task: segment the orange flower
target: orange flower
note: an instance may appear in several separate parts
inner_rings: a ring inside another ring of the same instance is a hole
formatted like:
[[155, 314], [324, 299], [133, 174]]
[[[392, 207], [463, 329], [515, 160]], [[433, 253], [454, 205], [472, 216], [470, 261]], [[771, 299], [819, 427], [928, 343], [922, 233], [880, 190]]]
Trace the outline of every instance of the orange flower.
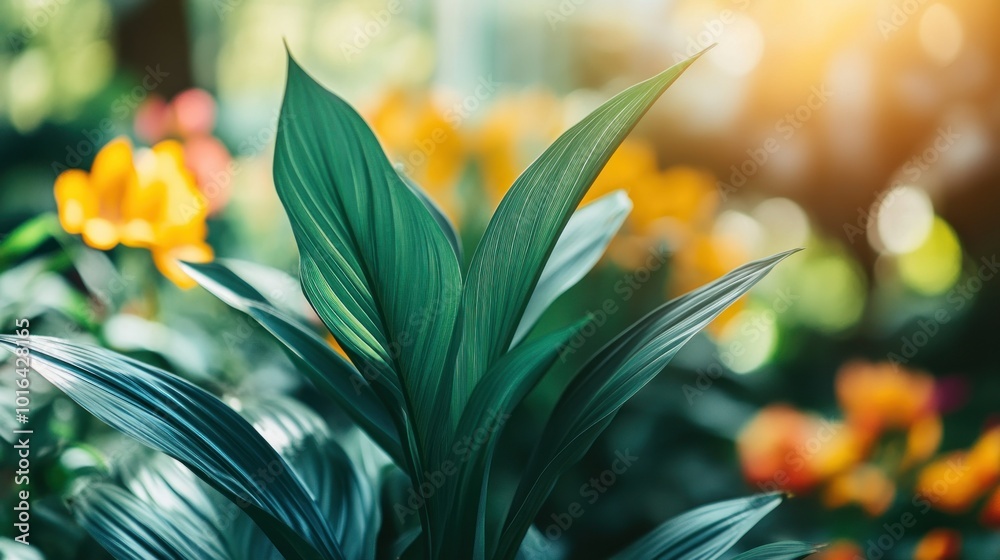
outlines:
[[350, 361], [350, 359], [341, 345], [335, 338], [332, 333], [327, 333], [325, 339], [328, 344], [335, 350], [335, 352], [345, 359]]
[[930, 463], [920, 471], [916, 484], [916, 492], [934, 508], [952, 514], [962, 513], [968, 510], [985, 489], [972, 470], [968, 453], [964, 451], [954, 451]]
[[61, 225], [70, 234], [81, 234], [86, 244], [101, 250], [108, 250], [120, 244], [150, 249], [157, 268], [177, 285], [185, 288], [195, 286], [194, 281], [181, 271], [177, 261], [207, 262], [213, 258], [212, 248], [204, 241], [208, 232], [205, 224], [207, 206], [204, 198], [195, 186], [192, 174], [185, 168], [182, 148], [177, 142], [166, 141], [134, 155], [128, 140], [117, 138], [100, 150], [89, 173], [76, 169], [64, 171], [56, 180], [54, 190]]
[[921, 418], [933, 413], [934, 379], [928, 375], [899, 368], [889, 363], [875, 364], [857, 361], [844, 365], [836, 377], [836, 391], [838, 400], [848, 422], [855, 426], [873, 440], [886, 429], [908, 429]]
[[1000, 529], [1000, 488], [996, 488], [987, 500], [980, 514], [980, 520], [984, 526], [994, 529]]
[[844, 473], [835, 476], [825, 490], [823, 498], [825, 506], [832, 509], [852, 504], [858, 504], [870, 517], [878, 517], [885, 513], [891, 505], [895, 494], [895, 485], [880, 468], [867, 464], [858, 466]]
[[[955, 451], [927, 465], [919, 474], [917, 484], [917, 492], [929, 500], [936, 509], [951, 513], [964, 513], [982, 496], [1000, 481], [1000, 426], [987, 430], [968, 451]], [[994, 506], [990, 502], [984, 511], [984, 516]]]
[[851, 541], [840, 541], [834, 543], [828, 547], [821, 550], [815, 554], [808, 557], [811, 560], [857, 560], [864, 557], [862, 550], [858, 545]]
[[786, 405], [772, 405], [764, 409], [744, 427], [737, 439], [737, 447], [745, 478], [763, 491], [782, 489], [801, 492], [809, 490], [824, 480], [855, 464], [860, 458], [860, 446], [848, 427], [800, 412]]
[[941, 529], [935, 529], [925, 535], [920, 541], [917, 546], [913, 556], [914, 560], [955, 560], [960, 557], [961, 547], [961, 536], [956, 532], [951, 530]]

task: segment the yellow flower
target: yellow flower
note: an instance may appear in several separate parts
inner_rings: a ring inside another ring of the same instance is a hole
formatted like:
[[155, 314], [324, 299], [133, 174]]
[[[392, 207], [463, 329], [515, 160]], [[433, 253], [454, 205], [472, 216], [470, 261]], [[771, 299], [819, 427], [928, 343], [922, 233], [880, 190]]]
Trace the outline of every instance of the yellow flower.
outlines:
[[448, 113], [440, 108], [429, 93], [404, 90], [389, 91], [371, 110], [366, 111], [368, 120], [393, 162], [401, 164], [406, 174], [426, 190], [431, 197], [456, 224], [460, 221], [460, 206], [456, 188], [467, 161], [467, 148], [456, 121], [457, 113]]
[[125, 139], [119, 138], [112, 141], [99, 151], [89, 174], [81, 170], [66, 170], [56, 179], [54, 190], [61, 225], [70, 234], [81, 234], [85, 243], [97, 249], [110, 250], [119, 244], [149, 249], [157, 266], [165, 276], [182, 288], [192, 287], [196, 283], [179, 268], [178, 261], [207, 262], [213, 258], [212, 248], [205, 242], [207, 205], [203, 195], [198, 191], [191, 173], [184, 164], [183, 149], [176, 141], [165, 141], [133, 155], [132, 145]]
[[1000, 425], [984, 433], [971, 448], [968, 456], [969, 464], [973, 475], [981, 486], [988, 487], [1000, 482]]
[[[630, 222], [638, 224], [642, 220], [636, 221], [636, 216], [644, 212], [661, 210], [670, 205], [673, 193], [667, 190], [669, 185], [659, 192], [651, 192], [657, 189], [642, 188], [659, 177], [655, 152], [652, 146], [644, 140], [630, 138], [625, 140], [613, 154], [583, 199], [584, 204], [618, 189], [623, 189], [629, 192], [630, 196], [636, 204], [629, 218]], [[643, 209], [643, 203], [653, 203], [655, 208]]]
[[629, 193], [635, 203], [635, 207], [630, 217], [630, 224], [633, 230], [648, 235], [656, 235], [667, 238], [679, 245], [695, 231], [707, 231], [710, 227], [719, 203], [719, 197], [715, 179], [711, 173], [685, 166], [675, 166], [660, 172], [646, 173], [632, 184]]
[[936, 414], [930, 414], [914, 422], [907, 433], [906, 450], [900, 467], [905, 470], [933, 456], [940, 444], [943, 433], [942, 419]]
[[328, 332], [325, 338], [326, 342], [333, 348], [335, 352], [345, 359], [350, 361], [350, 359], [341, 345], [336, 339], [333, 334]]
[[852, 469], [833, 478], [825, 490], [823, 496], [824, 505], [829, 508], [837, 508], [852, 504], [857, 504], [871, 517], [878, 517], [885, 513], [892, 503], [895, 493], [895, 485], [880, 468], [869, 464], [856, 466]]
[[474, 149], [481, 166], [482, 180], [493, 205], [498, 204], [513, 182], [523, 171], [566, 127], [563, 103], [553, 95], [538, 91], [529, 91], [519, 94], [502, 97], [493, 104], [477, 129], [474, 141]]

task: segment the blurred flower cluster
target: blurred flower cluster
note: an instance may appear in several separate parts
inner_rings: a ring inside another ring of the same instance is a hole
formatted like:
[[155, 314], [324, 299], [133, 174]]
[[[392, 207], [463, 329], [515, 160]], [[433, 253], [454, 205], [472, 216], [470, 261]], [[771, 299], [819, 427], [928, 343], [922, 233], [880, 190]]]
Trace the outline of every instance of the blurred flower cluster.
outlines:
[[[388, 92], [364, 112], [392, 158], [401, 163], [404, 171], [427, 189], [455, 223], [460, 224], [495, 207], [520, 173], [577, 118], [572, 105], [548, 93], [534, 90], [500, 95], [473, 118], [450, 108], [446, 101], [425, 90], [396, 90]], [[719, 277], [748, 259], [747, 252], [739, 241], [713, 230], [722, 198], [713, 174], [687, 166], [662, 167], [658, 162], [653, 144], [634, 134], [615, 152], [581, 203], [586, 204], [619, 188], [627, 191], [635, 206], [623, 229], [609, 248], [609, 258], [628, 271], [645, 267], [651, 247], [664, 246], [673, 253], [668, 293], [674, 295], [686, 292]], [[729, 308], [713, 325], [715, 333], [743, 308], [739, 303]], [[469, 173], [473, 173], [469, 187], [460, 180]]]
[[[909, 370], [891, 362], [873, 363], [858, 361], [843, 364], [836, 377], [836, 396], [843, 418], [829, 419], [779, 403], [765, 407], [742, 429], [736, 444], [745, 479], [763, 490], [782, 490], [803, 493], [818, 491], [822, 503], [829, 508], [856, 506], [872, 518], [882, 517], [900, 497], [913, 504], [922, 514], [932, 509], [951, 514], [964, 514], [982, 502], [979, 518], [985, 527], [1000, 528], [1000, 426], [987, 429], [969, 449], [939, 454], [943, 432], [942, 415], [955, 405], [954, 390], [923, 372]], [[919, 545], [915, 559], [956, 558], [958, 547], [951, 531], [930, 532]], [[836, 555], [836, 548], [826, 552], [829, 559], [854, 557]]]

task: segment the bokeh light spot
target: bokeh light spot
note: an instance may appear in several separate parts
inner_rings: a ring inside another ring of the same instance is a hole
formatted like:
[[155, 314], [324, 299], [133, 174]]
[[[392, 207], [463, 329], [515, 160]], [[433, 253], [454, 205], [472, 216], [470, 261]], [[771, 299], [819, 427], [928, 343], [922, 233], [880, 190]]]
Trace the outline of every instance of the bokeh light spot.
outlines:
[[960, 52], [964, 43], [964, 32], [962, 24], [953, 10], [940, 2], [929, 7], [925, 10], [920, 22], [919, 34], [922, 47], [930, 58], [940, 65], [947, 65], [954, 61]]
[[763, 56], [765, 41], [764, 36], [758, 24], [748, 17], [738, 17], [726, 26], [718, 39], [718, 46], [707, 54], [715, 65], [727, 73], [736, 76], [743, 76], [748, 74], [756, 68]]
[[938, 295], [949, 289], [958, 279], [961, 272], [962, 252], [957, 236], [952, 228], [941, 217], [935, 217], [930, 232], [925, 241], [915, 250], [898, 257], [897, 265], [900, 277], [907, 286], [919, 293], [926, 295]]
[[775, 312], [770, 309], [748, 309], [741, 312], [728, 323], [720, 338], [719, 352], [720, 357], [728, 368], [739, 374], [746, 374], [756, 370], [768, 362], [775, 350], [779, 337]]
[[902, 254], [912, 251], [921, 245], [930, 233], [934, 215], [932, 202], [924, 191], [914, 187], [899, 187], [887, 196], [877, 210], [875, 232], [879, 238], [871, 243], [875, 249], [895, 254]]

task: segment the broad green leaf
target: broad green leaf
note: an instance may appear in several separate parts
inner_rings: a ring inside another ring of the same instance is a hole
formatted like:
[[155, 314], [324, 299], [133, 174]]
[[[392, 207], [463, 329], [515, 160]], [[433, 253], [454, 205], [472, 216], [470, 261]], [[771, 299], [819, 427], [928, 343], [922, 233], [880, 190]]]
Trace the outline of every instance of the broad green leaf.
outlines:
[[238, 511], [237, 505], [225, 500], [179, 461], [164, 454], [149, 450], [147, 453], [132, 453], [123, 460], [113, 465], [122, 485], [139, 500], [154, 505], [172, 518], [185, 518], [193, 520], [199, 525], [211, 530], [218, 530], [220, 523], [220, 510], [228, 506]]
[[402, 449], [399, 436], [389, 412], [402, 401], [401, 388], [393, 385], [390, 378], [378, 377], [375, 382], [381, 387], [384, 400], [380, 401], [374, 390], [354, 366], [339, 355], [307, 325], [301, 323], [275, 307], [257, 291], [228, 268], [218, 263], [201, 264], [187, 263], [182, 265], [185, 271], [203, 287], [228, 305], [252, 317], [281, 342], [299, 367], [317, 387], [333, 399], [381, 447], [399, 464], [403, 464]]
[[783, 541], [764, 545], [742, 553], [734, 557], [732, 560], [799, 560], [817, 552], [821, 548], [816, 546], [805, 543], [792, 541]]
[[[314, 496], [337, 539], [347, 560], [362, 560], [374, 557], [375, 543], [381, 520], [372, 481], [334, 437], [324, 420], [310, 409], [290, 398], [265, 397], [248, 401], [240, 412], [293, 468], [307, 490]], [[259, 535], [264, 536], [256, 527], [252, 527]]]
[[557, 480], [569, 466], [580, 460], [598, 436], [610, 422], [621, 406], [663, 369], [681, 347], [730, 305], [745, 294], [779, 262], [796, 251], [790, 251], [750, 263], [709, 284], [665, 304], [638, 321], [605, 346], [583, 366], [558, 401], [519, 485], [500, 542], [496, 558], [510, 558]]
[[72, 497], [71, 506], [77, 520], [99, 544], [116, 558], [137, 560], [164, 559], [188, 560], [192, 559], [219, 560], [231, 560], [217, 533], [202, 526], [189, 517], [171, 515], [156, 504], [144, 502], [120, 488], [109, 484], [94, 482]]
[[486, 503], [490, 468], [497, 443], [507, 420], [516, 407], [548, 372], [566, 343], [587, 321], [583, 321], [573, 326], [526, 343], [505, 354], [483, 378], [474, 391], [455, 432], [455, 440], [450, 448], [453, 455], [452, 460], [457, 466], [457, 473], [447, 481], [454, 500], [446, 533], [453, 536], [448, 543], [449, 556], [481, 559], [485, 557]]
[[[341, 437], [348, 445], [355, 441], [346, 434], [334, 440], [326, 423], [314, 412], [290, 398], [269, 396], [261, 399], [242, 400], [239, 404], [240, 413], [288, 462], [316, 500], [342, 545], [345, 557], [350, 560], [361, 560], [374, 557], [375, 542], [381, 521], [372, 485], [375, 476], [364, 471], [363, 461], [353, 461], [341, 446]], [[226, 500], [176, 460], [160, 453], [130, 454], [118, 469], [123, 484], [140, 500], [157, 508], [173, 518], [194, 520], [197, 525], [218, 535], [234, 558], [250, 560], [282, 560], [282, 556], [260, 528], [233, 503]]]
[[781, 503], [783, 497], [779, 492], [720, 502], [692, 510], [661, 525], [616, 555], [610, 560], [715, 560], [726, 552], [764, 517]]
[[545, 264], [568, 220], [599, 173], [618, 146], [653, 103], [681, 74], [695, 60], [696, 56], [618, 94], [559, 137], [514, 183], [499, 205], [472, 259], [463, 296], [464, 321], [460, 324], [461, 334], [456, 373], [453, 416], [459, 415], [478, 381], [510, 346]]
[[516, 345], [526, 335], [542, 314], [557, 298], [583, 278], [597, 263], [632, 209], [632, 204], [625, 191], [616, 191], [606, 195], [574, 212], [554, 247], [536, 285], [515, 333], [512, 344]]
[[365, 377], [386, 376], [399, 379], [412, 434], [405, 433], [410, 472], [422, 472], [421, 464], [429, 450], [441, 446], [449, 431], [447, 411], [439, 403], [450, 401], [450, 384], [443, 375], [459, 303], [461, 276], [456, 254], [443, 231], [420, 198], [401, 180], [366, 123], [347, 103], [321, 86], [290, 58], [287, 85], [277, 133], [274, 172], [276, 190], [290, 220], [300, 252], [302, 281], [307, 298]]
[[418, 197], [438, 224], [442, 231], [452, 246], [459, 264], [463, 261], [460, 237], [454, 225], [437, 203], [432, 200], [431, 198], [420, 185], [410, 178], [401, 170], [397, 168], [397, 171], [404, 182]]
[[[32, 368], [85, 409], [107, 424], [146, 445], [178, 459], [197, 475], [247, 511], [288, 558], [343, 560], [343, 554], [318, 505], [286, 462], [244, 419], [214, 396], [174, 375], [103, 349], [38, 336], [30, 338]], [[15, 353], [20, 339], [0, 334], [0, 346]], [[260, 484], [260, 472], [272, 474], [267, 484]]]

